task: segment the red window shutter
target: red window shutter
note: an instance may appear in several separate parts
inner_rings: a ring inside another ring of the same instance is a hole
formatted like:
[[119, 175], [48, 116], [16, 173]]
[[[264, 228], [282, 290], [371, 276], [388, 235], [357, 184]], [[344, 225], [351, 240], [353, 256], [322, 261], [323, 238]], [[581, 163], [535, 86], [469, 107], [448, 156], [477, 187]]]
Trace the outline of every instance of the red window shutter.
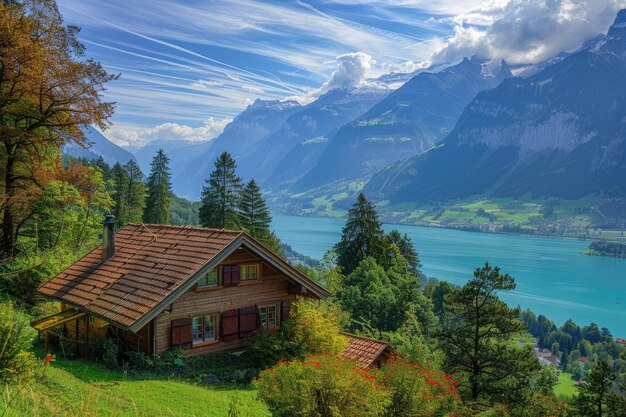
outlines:
[[285, 300], [281, 302], [281, 310], [280, 314], [281, 314], [280, 320], [281, 318], [281, 323], [289, 318], [290, 312], [290, 306], [291, 302], [289, 300]]
[[239, 265], [235, 265], [231, 267], [232, 273], [232, 285], [234, 286], [239, 284], [240, 282], [240, 269]]
[[239, 337], [244, 338], [249, 336], [253, 334], [258, 328], [258, 310], [257, 306], [252, 306], [239, 309]]
[[171, 348], [187, 348], [191, 347], [193, 339], [192, 330], [192, 318], [182, 318], [184, 319], [171, 320]]
[[239, 335], [239, 314], [237, 309], [234, 309], [223, 312], [221, 316], [221, 335], [222, 341], [231, 341], [237, 339]]
[[230, 266], [224, 266], [223, 269], [223, 280], [222, 284], [224, 287], [228, 287], [233, 285], [232, 278], [232, 267]]

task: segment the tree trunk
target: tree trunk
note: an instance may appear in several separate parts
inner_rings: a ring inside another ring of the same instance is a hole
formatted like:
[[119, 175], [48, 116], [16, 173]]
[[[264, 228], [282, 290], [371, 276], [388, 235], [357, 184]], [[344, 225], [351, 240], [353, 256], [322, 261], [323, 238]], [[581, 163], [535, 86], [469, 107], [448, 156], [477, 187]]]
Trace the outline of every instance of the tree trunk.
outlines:
[[14, 219], [12, 211], [12, 207], [15, 190], [15, 184], [13, 172], [15, 161], [15, 156], [10, 152], [11, 150], [9, 146], [5, 144], [7, 148], [7, 154], [6, 165], [4, 174], [5, 196], [5, 200], [2, 212], [2, 234], [0, 237], [0, 256], [3, 258], [7, 258], [13, 255], [14, 249]]

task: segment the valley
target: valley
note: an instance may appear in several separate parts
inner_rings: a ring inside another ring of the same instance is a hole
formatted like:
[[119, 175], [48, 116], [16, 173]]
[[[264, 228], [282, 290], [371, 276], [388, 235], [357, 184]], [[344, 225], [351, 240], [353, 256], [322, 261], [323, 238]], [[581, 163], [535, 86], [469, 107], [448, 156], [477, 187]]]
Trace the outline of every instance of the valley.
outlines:
[[[624, 228], [626, 221], [626, 212], [623, 199], [605, 199], [595, 196], [588, 196], [573, 200], [552, 197], [536, 198], [513, 198], [474, 196], [453, 201], [419, 204], [408, 202], [394, 204], [387, 200], [378, 201], [376, 205], [382, 219], [387, 223], [456, 229], [481, 232], [514, 234], [582, 239], [596, 239], [620, 242], [625, 241]], [[268, 198], [273, 212], [297, 216], [326, 217], [340, 219], [344, 218], [350, 203], [361, 189], [366, 180], [357, 180], [339, 184], [332, 188], [324, 187], [309, 192], [289, 196], [268, 194]]]

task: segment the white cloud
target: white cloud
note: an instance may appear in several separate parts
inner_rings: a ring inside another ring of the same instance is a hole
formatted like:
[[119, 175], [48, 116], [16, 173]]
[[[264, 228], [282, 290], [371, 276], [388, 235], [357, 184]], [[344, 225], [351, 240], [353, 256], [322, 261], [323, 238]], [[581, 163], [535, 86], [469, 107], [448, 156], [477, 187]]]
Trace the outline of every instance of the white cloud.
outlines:
[[300, 95], [287, 97], [286, 100], [295, 100], [303, 104], [309, 103], [321, 95], [333, 89], [357, 86], [362, 86], [368, 83], [367, 79], [372, 67], [375, 62], [370, 55], [363, 52], [353, 52], [337, 56], [335, 62], [336, 68], [332, 73], [329, 79], [323, 83], [321, 87], [316, 89], [309, 89], [307, 93]]
[[406, 73], [411, 73], [426, 68], [430, 65], [427, 61], [417, 62], [410, 60], [408, 60], [398, 65], [389, 65], [385, 68], [389, 71], [387, 72]]
[[433, 63], [450, 63], [475, 54], [487, 58], [504, 58], [511, 64], [534, 63], [549, 59], [564, 50], [571, 50], [597, 34], [606, 32], [619, 9], [626, 6], [626, 0], [552, 0], [548, 1], [526, 0], [489, 0], [463, 14], [447, 20], [454, 24], [454, 33], [439, 50], [434, 53], [432, 59]]
[[329, 80], [324, 83], [320, 89], [322, 93], [338, 88], [347, 87], [361, 84], [365, 81], [367, 73], [374, 62], [371, 56], [362, 52], [353, 52], [337, 56], [336, 61], [337, 69], [332, 74]]
[[138, 148], [143, 146], [152, 141], [171, 140], [181, 140], [197, 142], [204, 141], [208, 141], [217, 137], [231, 120], [227, 118], [221, 119], [217, 119], [213, 117], [208, 117], [199, 128], [176, 123], [165, 123], [149, 128], [124, 128], [114, 127], [110, 130], [106, 132], [106, 136], [118, 145], [125, 147]]

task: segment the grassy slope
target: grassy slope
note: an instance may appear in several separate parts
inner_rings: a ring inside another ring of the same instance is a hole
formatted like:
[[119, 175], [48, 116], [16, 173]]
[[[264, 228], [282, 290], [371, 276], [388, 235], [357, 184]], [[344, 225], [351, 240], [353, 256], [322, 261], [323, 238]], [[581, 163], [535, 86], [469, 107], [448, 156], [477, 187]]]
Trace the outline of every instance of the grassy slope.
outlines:
[[[539, 199], [487, 198], [474, 199], [470, 198], [460, 201], [431, 205], [417, 206], [411, 203], [392, 204], [388, 201], [377, 202], [377, 207], [384, 222], [428, 226], [439, 226], [487, 231], [500, 231], [503, 227], [510, 231], [534, 234], [599, 239], [626, 239], [608, 228], [601, 230], [594, 226], [599, 218], [593, 207], [598, 205], [601, 200], [595, 197], [586, 197], [576, 200], [553, 199], [547, 198]], [[348, 209], [360, 187], [355, 183], [346, 188], [347, 192], [335, 193], [328, 190], [321, 191], [312, 198], [310, 208], [298, 209], [287, 204], [277, 211], [297, 215], [345, 218]], [[547, 206], [553, 206], [552, 215], [543, 216]], [[485, 211], [484, 215], [478, 215], [479, 208]]]
[[270, 415], [265, 406], [256, 399], [256, 392], [246, 386], [237, 387], [233, 385], [203, 386], [180, 381], [156, 379], [124, 379], [122, 373], [107, 371], [102, 365], [78, 361], [62, 361], [54, 364], [48, 369], [46, 381], [39, 381], [19, 394], [14, 391], [6, 392], [0, 400], [0, 415], [4, 409], [8, 398], [15, 398], [5, 416], [167, 416], [205, 416], [216, 417], [227, 416], [230, 404], [236, 396], [239, 400], [244, 417], [261, 417]]
[[572, 374], [568, 373], [561, 372], [559, 376], [559, 380], [555, 388], [555, 394], [558, 396], [562, 396], [571, 397], [577, 394], [577, 390], [572, 379]]

